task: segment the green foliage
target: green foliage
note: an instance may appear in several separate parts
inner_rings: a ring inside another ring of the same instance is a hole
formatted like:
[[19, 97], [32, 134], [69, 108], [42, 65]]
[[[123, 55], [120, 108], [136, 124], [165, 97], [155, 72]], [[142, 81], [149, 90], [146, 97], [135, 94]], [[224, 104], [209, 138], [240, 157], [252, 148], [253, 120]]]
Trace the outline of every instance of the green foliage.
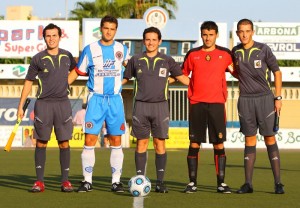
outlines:
[[278, 60], [278, 62], [279, 66], [284, 67], [299, 67], [300, 65], [300, 60]]
[[[3, 58], [1, 59], [0, 57], [0, 64], [26, 64], [24, 59], [15, 59], [7, 58], [3, 59]], [[27, 60], [28, 64], [30, 60]]]
[[[101, 18], [106, 15], [111, 15], [117, 18], [123, 18], [142, 19], [145, 11], [149, 8], [154, 6], [158, 6], [158, 2], [160, 7], [164, 8], [169, 14], [170, 19], [175, 19], [175, 16], [173, 10], [177, 10], [177, 5], [176, 0], [166, 0], [157, 2], [157, 0], [118, 0], [114, 1], [104, 0], [95, 0], [95, 2], [77, 2], [77, 8], [71, 11], [72, 17], [68, 19], [75, 20], [79, 20], [81, 24], [83, 18]], [[80, 26], [80, 31], [82, 31], [82, 25]]]

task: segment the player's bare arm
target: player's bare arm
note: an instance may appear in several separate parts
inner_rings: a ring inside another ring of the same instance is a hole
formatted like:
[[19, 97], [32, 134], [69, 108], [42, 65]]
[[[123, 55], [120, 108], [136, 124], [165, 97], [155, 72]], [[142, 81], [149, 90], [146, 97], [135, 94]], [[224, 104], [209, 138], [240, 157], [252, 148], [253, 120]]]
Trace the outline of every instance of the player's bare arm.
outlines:
[[23, 89], [22, 91], [20, 100], [18, 108], [17, 116], [22, 119], [24, 115], [23, 106], [25, 102], [25, 101], [29, 94], [32, 88], [33, 82], [34, 81], [26, 80], [25, 80]]
[[189, 77], [184, 75], [179, 75], [181, 76], [176, 76], [176, 79], [183, 84], [188, 86], [190, 81], [190, 78]]
[[174, 77], [168, 77], [168, 81], [170, 85], [171, 84], [177, 81], [176, 80]]
[[77, 78], [79, 76], [75, 69], [74, 69], [69, 73], [68, 78], [68, 83], [69, 85], [73, 83]]
[[[274, 72], [274, 76], [275, 92], [275, 97], [281, 96], [282, 82], [282, 73], [279, 69], [278, 71]], [[276, 112], [280, 112], [282, 105], [282, 100], [280, 99], [281, 100], [276, 99], [275, 102], [275, 108]]]
[[122, 83], [122, 85], [126, 84], [128, 81], [128, 79], [127, 78], [123, 78]]

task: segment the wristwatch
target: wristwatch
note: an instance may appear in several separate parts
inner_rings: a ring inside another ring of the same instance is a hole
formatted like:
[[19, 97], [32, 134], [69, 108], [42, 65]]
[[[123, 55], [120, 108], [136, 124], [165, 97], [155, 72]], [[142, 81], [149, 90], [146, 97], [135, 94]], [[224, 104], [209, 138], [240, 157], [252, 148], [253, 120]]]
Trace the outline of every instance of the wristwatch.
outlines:
[[277, 96], [273, 99], [276, 100], [282, 100], [282, 96]]

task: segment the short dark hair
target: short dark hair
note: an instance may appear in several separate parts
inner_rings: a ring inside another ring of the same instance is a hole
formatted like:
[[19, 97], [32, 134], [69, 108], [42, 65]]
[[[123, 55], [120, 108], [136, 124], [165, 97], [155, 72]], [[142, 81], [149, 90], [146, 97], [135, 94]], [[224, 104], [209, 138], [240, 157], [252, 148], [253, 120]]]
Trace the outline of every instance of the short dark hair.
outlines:
[[217, 34], [218, 32], [218, 28], [217, 24], [213, 21], [204, 21], [201, 25], [200, 29], [201, 31], [206, 29], [207, 30], [215, 30]]
[[115, 17], [108, 15], [104, 16], [101, 20], [100, 27], [103, 27], [105, 22], [115, 23], [116, 24], [116, 28], [118, 28], [118, 21]]
[[254, 28], [253, 22], [251, 20], [244, 18], [245, 19], [241, 19], [237, 24], [237, 30], [239, 30], [240, 25], [245, 25], [250, 24], [251, 26], [252, 31]]
[[161, 40], [162, 36], [160, 30], [158, 28], [154, 27], [148, 27], [150, 28], [146, 28], [143, 33], [143, 40], [145, 40], [145, 37], [147, 33], [156, 33], [158, 35], [158, 39]]
[[43, 38], [45, 39], [47, 29], [48, 30], [55, 29], [55, 27], [58, 31], [58, 34], [60, 38], [62, 36], [62, 32], [61, 28], [56, 25], [52, 23], [48, 24], [43, 30]]

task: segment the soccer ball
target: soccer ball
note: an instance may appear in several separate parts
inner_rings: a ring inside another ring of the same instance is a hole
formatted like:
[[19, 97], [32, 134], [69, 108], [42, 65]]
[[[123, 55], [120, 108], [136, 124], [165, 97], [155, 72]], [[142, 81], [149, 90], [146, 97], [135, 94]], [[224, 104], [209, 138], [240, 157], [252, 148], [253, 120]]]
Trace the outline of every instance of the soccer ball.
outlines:
[[129, 180], [128, 185], [129, 191], [134, 197], [145, 196], [149, 194], [151, 190], [151, 182], [148, 177], [147, 177], [143, 175], [137, 175], [135, 176], [134, 176]]

